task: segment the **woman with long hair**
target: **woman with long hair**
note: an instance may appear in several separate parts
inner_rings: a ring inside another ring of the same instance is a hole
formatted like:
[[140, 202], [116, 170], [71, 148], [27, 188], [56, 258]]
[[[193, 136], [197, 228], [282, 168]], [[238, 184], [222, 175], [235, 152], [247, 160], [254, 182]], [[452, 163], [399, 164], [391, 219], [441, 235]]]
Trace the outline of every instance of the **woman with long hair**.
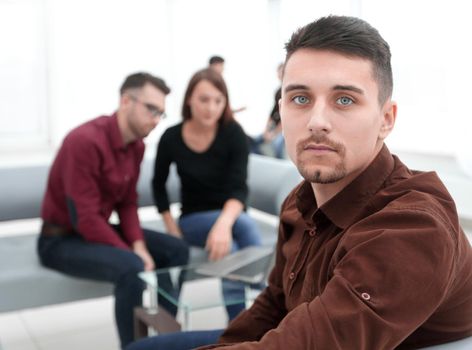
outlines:
[[[154, 197], [158, 209], [162, 216], [168, 232], [184, 239], [191, 245], [206, 248], [210, 260], [218, 260], [233, 251], [249, 246], [261, 244], [260, 234], [254, 221], [245, 211], [248, 189], [246, 181], [247, 177], [248, 149], [247, 138], [241, 126], [234, 120], [230, 105], [227, 88], [222, 76], [210, 69], [203, 69], [194, 74], [189, 83], [184, 98], [182, 110], [183, 121], [165, 131], [159, 142], [154, 171], [153, 186]], [[181, 215], [177, 223], [169, 212], [169, 201], [165, 187], [171, 163], [176, 164], [181, 184]], [[244, 286], [240, 283], [223, 281], [223, 295], [226, 301], [233, 300], [244, 300]], [[230, 321], [244, 308], [244, 302], [226, 306]]]

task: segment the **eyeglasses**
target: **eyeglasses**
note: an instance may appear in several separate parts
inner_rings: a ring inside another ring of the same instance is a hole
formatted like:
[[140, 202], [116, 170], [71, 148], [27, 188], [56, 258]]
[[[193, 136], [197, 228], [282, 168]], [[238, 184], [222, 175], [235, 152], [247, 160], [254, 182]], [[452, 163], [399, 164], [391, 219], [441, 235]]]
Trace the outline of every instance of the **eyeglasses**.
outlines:
[[135, 96], [131, 95], [129, 95], [130, 99], [135, 102], [142, 104], [147, 110], [154, 118], [158, 117], [162, 119], [164, 119], [166, 117], [166, 113], [158, 107], [152, 104], [144, 102], [139, 99]]

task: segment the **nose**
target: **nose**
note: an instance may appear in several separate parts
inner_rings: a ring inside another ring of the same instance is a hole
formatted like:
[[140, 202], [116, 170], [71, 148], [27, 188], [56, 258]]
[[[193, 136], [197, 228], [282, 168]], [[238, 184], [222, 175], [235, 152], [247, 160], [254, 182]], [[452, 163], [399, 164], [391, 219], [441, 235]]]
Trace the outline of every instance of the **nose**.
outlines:
[[215, 102], [211, 102], [208, 104], [208, 108], [209, 112], [215, 113], [213, 112], [217, 111], [217, 103]]
[[317, 133], [322, 132], [326, 133], [330, 132], [332, 126], [331, 125], [329, 114], [329, 109], [325, 102], [317, 101], [313, 106], [309, 112], [310, 113], [307, 125], [308, 130], [312, 133]]
[[157, 126], [161, 119], [160, 115], [159, 117], [156, 117], [152, 118], [153, 129], [154, 128]]

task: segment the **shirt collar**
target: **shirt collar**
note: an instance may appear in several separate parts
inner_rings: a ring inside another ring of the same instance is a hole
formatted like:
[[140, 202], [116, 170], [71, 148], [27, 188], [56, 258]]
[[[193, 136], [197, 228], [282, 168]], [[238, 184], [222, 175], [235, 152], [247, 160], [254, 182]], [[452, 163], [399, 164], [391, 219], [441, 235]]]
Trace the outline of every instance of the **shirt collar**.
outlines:
[[394, 166], [394, 160], [385, 143], [381, 150], [369, 166], [355, 179], [326, 203], [318, 208], [314, 194], [310, 183], [306, 180], [296, 193], [297, 199], [297, 207], [306, 222], [310, 221], [321, 214], [320, 211], [332, 222], [339, 228], [344, 229], [353, 223], [361, 213], [374, 194], [377, 193], [393, 170]]

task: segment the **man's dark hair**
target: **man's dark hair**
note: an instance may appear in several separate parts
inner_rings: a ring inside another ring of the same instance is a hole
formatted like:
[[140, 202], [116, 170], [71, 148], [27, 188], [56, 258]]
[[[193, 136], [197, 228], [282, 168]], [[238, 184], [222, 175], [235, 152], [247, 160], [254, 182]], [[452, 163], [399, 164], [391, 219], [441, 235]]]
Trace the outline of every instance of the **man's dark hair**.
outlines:
[[360, 57], [371, 61], [373, 68], [373, 77], [377, 82], [379, 89], [378, 101], [381, 106], [392, 94], [393, 82], [391, 64], [391, 55], [389, 45], [380, 35], [378, 31], [366, 22], [358, 18], [342, 16], [329, 16], [323, 17], [297, 30], [286, 44], [286, 62], [295, 51], [306, 48], [311, 49], [332, 51], [350, 57]]
[[211, 58], [210, 56], [209, 63], [210, 65], [220, 63], [224, 63], [225, 61], [223, 57], [219, 56], [212, 56]]
[[170, 93], [170, 88], [166, 84], [164, 80], [160, 78], [145, 72], [139, 72], [130, 75], [126, 78], [122, 85], [120, 89], [120, 95], [123, 95], [124, 92], [130, 89], [143, 88], [146, 84], [150, 84], [158, 89], [166, 95]]

